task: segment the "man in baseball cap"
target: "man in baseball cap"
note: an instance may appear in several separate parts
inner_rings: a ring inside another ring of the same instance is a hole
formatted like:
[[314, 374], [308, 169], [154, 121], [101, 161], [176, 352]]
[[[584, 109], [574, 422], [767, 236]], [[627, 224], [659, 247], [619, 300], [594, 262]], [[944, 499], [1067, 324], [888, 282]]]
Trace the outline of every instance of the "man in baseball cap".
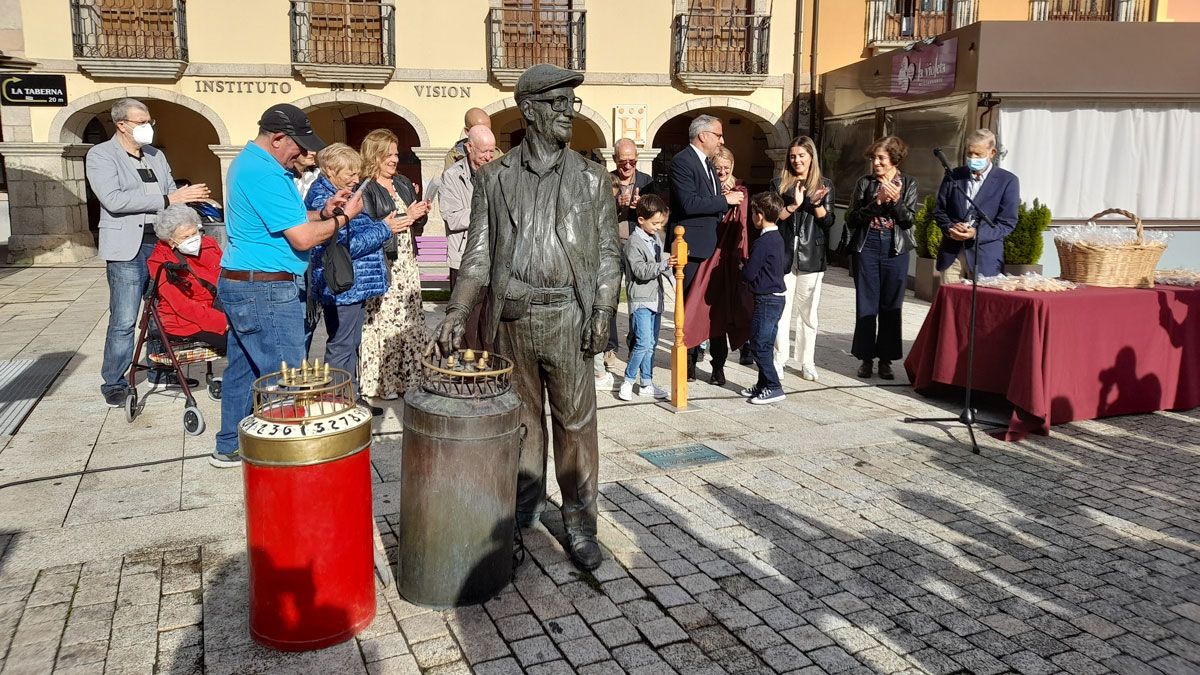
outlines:
[[220, 429], [210, 464], [220, 468], [241, 466], [237, 424], [251, 412], [251, 386], [256, 376], [274, 371], [282, 361], [294, 365], [306, 357], [304, 283], [310, 249], [326, 241], [363, 209], [361, 196], [344, 189], [328, 200], [321, 211], [307, 211], [292, 177], [291, 168], [298, 157], [325, 148], [324, 142], [313, 132], [308, 116], [294, 105], [280, 104], [267, 108], [259, 121], [259, 133], [230, 164], [227, 182], [226, 232], [229, 240], [216, 290], [229, 322], [228, 363], [224, 373]]
[[267, 109], [258, 122], [260, 131], [277, 132], [285, 134], [293, 140], [305, 151], [314, 153], [323, 149], [326, 144], [316, 135], [311, 126], [310, 120], [302, 110], [292, 104], [276, 104]]

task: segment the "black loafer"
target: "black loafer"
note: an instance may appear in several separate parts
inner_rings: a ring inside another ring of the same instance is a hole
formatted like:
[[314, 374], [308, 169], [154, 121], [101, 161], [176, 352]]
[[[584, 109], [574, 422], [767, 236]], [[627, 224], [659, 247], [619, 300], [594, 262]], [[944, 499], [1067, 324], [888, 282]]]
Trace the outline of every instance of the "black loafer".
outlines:
[[[872, 376], [873, 368], [873, 364], [871, 360], [863, 360], [857, 371], [857, 376], [860, 378], [867, 379]], [[882, 369], [882, 362], [881, 367]]]
[[726, 379], [724, 375], [723, 368], [714, 368], [710, 377], [709, 383], [716, 386], [724, 386], [726, 383]]
[[890, 361], [886, 361], [880, 360], [878, 368], [878, 373], [881, 379], [888, 380], [894, 380], [895, 378]]
[[579, 535], [570, 537], [570, 556], [572, 561], [578, 568], [588, 571], [594, 570], [601, 564], [602, 558], [600, 548], [594, 537]]

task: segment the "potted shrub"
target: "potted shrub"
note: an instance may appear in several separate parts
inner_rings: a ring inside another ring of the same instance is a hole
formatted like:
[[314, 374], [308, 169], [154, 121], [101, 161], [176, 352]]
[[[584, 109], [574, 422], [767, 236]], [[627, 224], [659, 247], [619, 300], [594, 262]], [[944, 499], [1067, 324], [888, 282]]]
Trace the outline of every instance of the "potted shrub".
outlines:
[[923, 300], [932, 300], [940, 285], [940, 273], [936, 269], [936, 258], [942, 237], [942, 231], [932, 216], [936, 205], [936, 197], [932, 195], [926, 198], [916, 215], [913, 229], [917, 255], [914, 288], [916, 297]]
[[1023, 201], [1019, 204], [1018, 221], [1012, 233], [1006, 237], [1004, 243], [1005, 265], [1005, 273], [1012, 275], [1020, 275], [1030, 271], [1041, 274], [1044, 268], [1039, 263], [1042, 254], [1044, 241], [1042, 233], [1048, 229], [1051, 221], [1051, 213], [1047, 206], [1034, 199], [1032, 208], [1028, 207]]

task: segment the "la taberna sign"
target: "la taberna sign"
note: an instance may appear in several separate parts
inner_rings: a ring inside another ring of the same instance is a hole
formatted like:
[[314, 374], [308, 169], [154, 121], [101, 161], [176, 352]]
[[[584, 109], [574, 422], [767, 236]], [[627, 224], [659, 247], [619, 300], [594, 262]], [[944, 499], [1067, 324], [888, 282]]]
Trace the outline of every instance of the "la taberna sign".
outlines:
[[0, 75], [0, 102], [7, 106], [65, 106], [67, 102], [65, 75], [27, 74], [15, 74], [11, 75]]

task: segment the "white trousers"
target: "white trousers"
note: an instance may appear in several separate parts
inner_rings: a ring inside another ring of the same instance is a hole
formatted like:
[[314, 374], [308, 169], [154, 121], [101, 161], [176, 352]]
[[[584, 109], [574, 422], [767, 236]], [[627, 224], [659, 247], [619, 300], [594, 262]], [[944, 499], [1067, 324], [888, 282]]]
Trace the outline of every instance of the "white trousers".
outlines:
[[785, 305], [778, 327], [774, 348], [774, 357], [777, 370], [782, 373], [783, 364], [788, 360], [791, 328], [795, 326], [796, 334], [792, 358], [801, 365], [815, 369], [815, 347], [818, 325], [818, 309], [824, 272], [797, 274], [789, 273], [785, 275]]

